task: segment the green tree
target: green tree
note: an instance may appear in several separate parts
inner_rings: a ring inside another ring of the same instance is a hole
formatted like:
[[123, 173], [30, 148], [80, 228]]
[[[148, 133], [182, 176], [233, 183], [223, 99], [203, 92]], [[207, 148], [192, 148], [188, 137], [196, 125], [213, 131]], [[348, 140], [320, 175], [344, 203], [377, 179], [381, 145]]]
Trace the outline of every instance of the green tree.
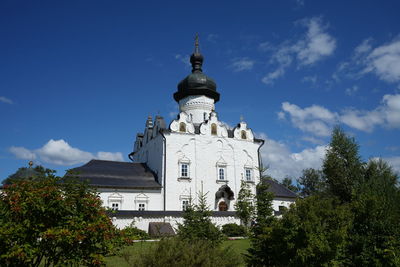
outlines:
[[314, 194], [323, 192], [325, 189], [325, 179], [321, 170], [317, 170], [312, 168], [307, 168], [309, 169], [305, 169], [302, 171], [302, 175], [297, 181], [297, 182], [300, 186], [300, 188], [299, 192], [301, 196], [306, 197], [307, 197]]
[[293, 192], [297, 193], [299, 190], [299, 188], [295, 185], [293, 183], [292, 179], [288, 177], [285, 177], [280, 184], [284, 186], [288, 189], [292, 191]]
[[366, 164], [361, 161], [355, 141], [338, 128], [333, 131], [331, 144], [324, 161], [323, 175], [318, 171], [312, 170], [303, 172], [303, 186], [304, 194], [307, 198], [297, 200], [295, 205], [284, 214], [280, 220], [267, 221], [266, 227], [255, 228], [250, 257], [249, 264], [253, 266], [400, 266], [400, 193], [398, 182], [399, 178], [385, 162], [373, 160]]
[[344, 256], [347, 234], [351, 221], [351, 213], [348, 205], [339, 205], [339, 201], [334, 198], [324, 198], [320, 196], [312, 196], [307, 198], [298, 200], [295, 205], [284, 214], [282, 219], [274, 220], [270, 227], [263, 229], [263, 234], [258, 237], [262, 240], [263, 250], [258, 256], [257, 261], [250, 262], [254, 266], [341, 266], [345, 264]]
[[388, 165], [387, 163], [381, 160], [371, 160], [366, 167], [365, 174], [365, 183], [360, 186], [352, 203], [352, 211], [354, 215], [353, 228], [350, 230], [348, 251], [349, 257], [354, 264], [360, 266], [400, 266], [400, 197], [399, 187], [397, 187], [398, 177]]
[[38, 180], [45, 179], [48, 177], [54, 177], [55, 175], [55, 171], [50, 169], [44, 168], [43, 166], [37, 165], [39, 166], [31, 167], [22, 167], [20, 168], [13, 174], [4, 179], [2, 183], [4, 185], [9, 185], [19, 181], [26, 180]]
[[248, 183], [243, 180], [242, 179], [241, 184], [240, 191], [239, 191], [237, 200], [234, 206], [236, 211], [237, 216], [241, 219], [243, 225], [247, 227], [248, 227], [250, 222], [254, 217], [255, 213], [254, 198], [254, 194], [252, 193]]
[[342, 202], [350, 202], [355, 192], [355, 190], [363, 181], [363, 164], [359, 155], [358, 146], [354, 139], [346, 135], [344, 131], [337, 126], [333, 131], [332, 138], [323, 163], [323, 172], [325, 176], [328, 189], [331, 194], [338, 197]]
[[251, 266], [267, 266], [265, 255], [265, 250], [268, 245], [266, 242], [266, 238], [268, 235], [275, 220], [273, 216], [272, 202], [274, 197], [272, 193], [268, 191], [268, 185], [266, 180], [272, 178], [263, 174], [265, 170], [261, 171], [262, 175], [260, 182], [257, 186], [256, 199], [256, 224], [252, 228], [251, 245], [246, 256], [246, 262]]
[[221, 243], [223, 239], [223, 235], [216, 225], [211, 222], [212, 211], [210, 211], [206, 201], [206, 194], [201, 191], [198, 195], [198, 204], [194, 206], [191, 202], [184, 212], [183, 217], [184, 220], [182, 224], [178, 224], [178, 230], [177, 232], [178, 236], [181, 240], [188, 241], [202, 240], [209, 241], [211, 246], [217, 246]]
[[85, 184], [74, 181], [61, 181], [60, 178], [54, 176], [54, 172], [45, 172], [36, 180], [19, 180], [10, 185], [5, 185], [0, 195], [0, 266], [7, 266], [53, 266], [67, 264], [99, 265], [103, 263], [104, 256], [114, 249], [114, 241], [117, 236], [117, 232], [106, 213], [96, 192]]

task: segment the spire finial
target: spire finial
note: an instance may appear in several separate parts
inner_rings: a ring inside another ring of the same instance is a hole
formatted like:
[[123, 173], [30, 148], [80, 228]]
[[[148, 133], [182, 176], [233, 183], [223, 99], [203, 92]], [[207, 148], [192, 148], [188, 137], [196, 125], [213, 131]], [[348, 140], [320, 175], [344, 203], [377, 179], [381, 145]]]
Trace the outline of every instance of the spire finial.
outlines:
[[194, 52], [195, 54], [199, 54], [200, 53], [199, 50], [199, 37], [198, 33], [196, 33], [195, 40], [195, 48]]
[[190, 61], [192, 65], [192, 72], [202, 72], [202, 69], [203, 57], [200, 53], [199, 46], [199, 36], [200, 35], [196, 34], [195, 39], [195, 48], [194, 52], [191, 56]]

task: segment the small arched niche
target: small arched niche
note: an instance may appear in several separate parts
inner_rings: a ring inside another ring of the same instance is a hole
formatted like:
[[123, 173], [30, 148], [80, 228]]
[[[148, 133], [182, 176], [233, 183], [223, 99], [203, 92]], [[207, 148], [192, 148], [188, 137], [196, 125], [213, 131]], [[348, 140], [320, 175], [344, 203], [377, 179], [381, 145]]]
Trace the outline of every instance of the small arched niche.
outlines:
[[184, 122], [180, 122], [179, 127], [179, 131], [182, 132], [186, 132], [186, 124]]
[[217, 125], [214, 123], [212, 123], [211, 126], [211, 134], [213, 135], [217, 135]]
[[244, 130], [242, 130], [241, 133], [241, 139], [247, 139], [246, 131]]

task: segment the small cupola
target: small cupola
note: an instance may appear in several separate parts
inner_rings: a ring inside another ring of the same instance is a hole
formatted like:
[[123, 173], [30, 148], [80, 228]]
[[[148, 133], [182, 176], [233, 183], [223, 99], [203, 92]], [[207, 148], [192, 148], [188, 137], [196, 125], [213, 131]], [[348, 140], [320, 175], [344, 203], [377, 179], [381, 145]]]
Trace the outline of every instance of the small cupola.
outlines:
[[199, 95], [203, 95], [214, 99], [214, 103], [219, 102], [220, 94], [216, 90], [216, 84], [214, 80], [206, 75], [202, 72], [203, 56], [199, 50], [199, 46], [198, 35], [196, 35], [195, 44], [195, 48], [194, 53], [190, 56], [190, 61], [192, 65], [192, 73], [189, 75], [178, 84], [178, 91], [174, 93], [174, 99], [178, 102], [182, 99], [188, 96]]

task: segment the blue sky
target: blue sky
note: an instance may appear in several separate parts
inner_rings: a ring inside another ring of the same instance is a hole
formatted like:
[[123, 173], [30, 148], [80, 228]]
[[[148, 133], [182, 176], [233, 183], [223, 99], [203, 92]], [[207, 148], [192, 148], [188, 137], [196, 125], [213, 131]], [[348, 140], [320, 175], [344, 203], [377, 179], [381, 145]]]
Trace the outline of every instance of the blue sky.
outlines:
[[179, 81], [189, 74], [188, 57], [192, 53], [195, 33], [200, 35], [200, 48], [205, 58], [203, 71], [216, 80], [221, 99], [215, 107], [220, 119], [230, 125], [236, 125], [241, 115], [259, 137], [267, 139], [262, 151], [264, 164], [269, 165], [271, 175], [279, 179], [286, 176], [297, 178], [305, 167], [320, 167], [332, 127], [338, 124], [358, 141], [364, 161], [379, 156], [389, 161], [396, 170], [400, 171], [400, 18], [400, 1], [318, 1], [284, 0], [277, 1], [0, 1], [0, 180], [11, 174], [30, 160], [56, 170], [62, 176], [65, 170], [83, 164], [92, 158], [128, 161], [127, 154], [131, 152], [136, 132], [142, 132], [147, 116], [160, 114], [169, 122], [176, 116], [177, 106], [172, 97]]

